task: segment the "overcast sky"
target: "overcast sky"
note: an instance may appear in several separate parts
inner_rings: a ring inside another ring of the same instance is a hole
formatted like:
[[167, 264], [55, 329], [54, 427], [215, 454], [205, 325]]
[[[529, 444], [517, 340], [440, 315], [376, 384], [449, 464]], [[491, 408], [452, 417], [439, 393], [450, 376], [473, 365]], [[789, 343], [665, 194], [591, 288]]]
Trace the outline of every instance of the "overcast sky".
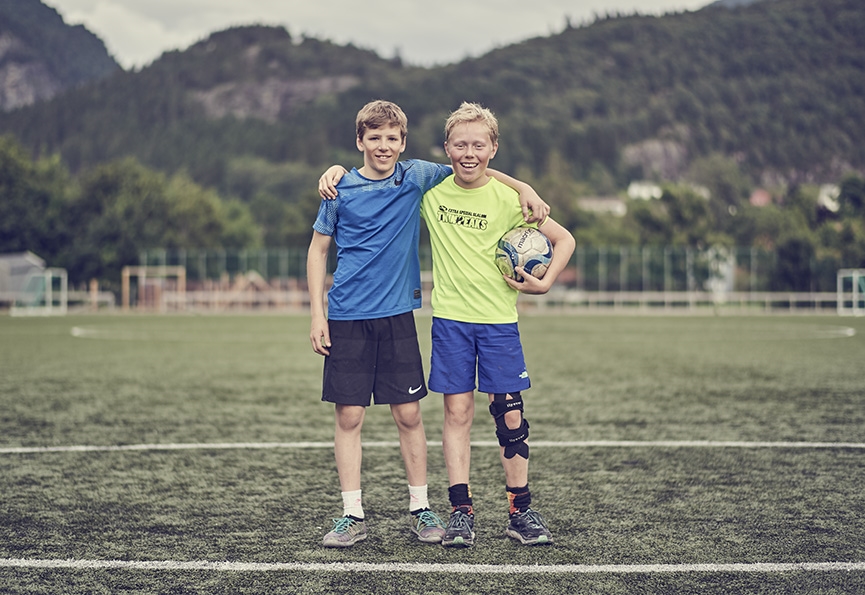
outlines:
[[614, 12], [654, 14], [697, 9], [709, 4], [712, 0], [499, 0], [495, 2], [467, 2], [459, 0], [399, 0], [383, 3], [342, 0], [42, 0], [60, 13], [67, 24], [83, 24], [105, 42], [108, 50], [124, 68], [149, 64], [167, 50], [183, 49], [215, 32], [232, 26], [254, 24], [282, 25], [294, 36], [304, 35], [374, 50], [387, 59], [398, 53], [406, 63], [427, 66], [453, 62], [526, 39], [561, 32], [568, 18], [576, 26], [590, 22], [598, 15]]

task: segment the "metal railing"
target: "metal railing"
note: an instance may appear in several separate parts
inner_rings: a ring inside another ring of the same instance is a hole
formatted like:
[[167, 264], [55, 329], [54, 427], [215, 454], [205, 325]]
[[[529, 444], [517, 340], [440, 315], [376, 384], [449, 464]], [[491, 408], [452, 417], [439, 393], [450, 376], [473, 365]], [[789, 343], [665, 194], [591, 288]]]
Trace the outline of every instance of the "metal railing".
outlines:
[[[823, 312], [837, 308], [835, 262], [812, 261], [780, 268], [775, 252], [753, 248], [730, 248], [714, 247], [702, 250], [679, 246], [605, 247], [578, 246], [567, 269], [559, 276], [556, 286], [546, 296], [521, 296], [521, 309], [538, 309], [637, 311], [721, 311], [752, 312], [799, 311]], [[227, 309], [302, 309], [308, 307], [305, 282], [306, 250], [281, 248], [256, 250], [150, 250], [141, 254], [139, 264], [150, 269], [184, 267], [186, 272], [186, 289], [182, 296], [163, 281], [157, 290], [132, 287], [132, 303], [159, 301], [158, 309], [222, 310]], [[422, 247], [420, 253], [424, 280], [425, 306], [429, 304], [432, 262], [428, 247]]]

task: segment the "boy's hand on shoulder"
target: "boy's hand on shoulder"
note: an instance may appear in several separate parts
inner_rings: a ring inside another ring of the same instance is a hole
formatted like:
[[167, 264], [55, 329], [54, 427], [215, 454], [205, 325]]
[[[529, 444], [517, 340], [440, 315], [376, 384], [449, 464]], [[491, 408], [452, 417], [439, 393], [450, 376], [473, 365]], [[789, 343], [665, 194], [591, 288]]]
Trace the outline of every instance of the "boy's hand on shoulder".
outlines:
[[531, 191], [520, 194], [520, 202], [523, 214], [524, 221], [528, 223], [539, 223], [545, 220], [550, 214], [550, 207], [532, 188]]
[[339, 182], [347, 172], [345, 168], [339, 165], [334, 165], [329, 168], [322, 175], [319, 180], [318, 188], [321, 198], [327, 200], [336, 198], [338, 194], [336, 187]]
[[546, 283], [543, 279], [539, 279], [526, 272], [520, 265], [513, 269], [523, 278], [523, 281], [517, 281], [504, 275], [503, 277], [510, 287], [522, 293], [534, 295], [541, 295], [547, 293], [550, 288], [550, 284]]

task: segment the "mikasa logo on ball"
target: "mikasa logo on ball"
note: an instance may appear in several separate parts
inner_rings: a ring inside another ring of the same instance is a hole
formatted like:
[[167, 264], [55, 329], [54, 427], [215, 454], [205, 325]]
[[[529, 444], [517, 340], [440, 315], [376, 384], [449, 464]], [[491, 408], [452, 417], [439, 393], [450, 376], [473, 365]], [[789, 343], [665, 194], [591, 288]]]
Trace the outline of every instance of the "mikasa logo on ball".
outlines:
[[525, 227], [519, 227], [505, 233], [499, 241], [496, 249], [495, 258], [496, 264], [502, 274], [522, 282], [522, 277], [516, 273], [515, 266], [522, 266], [526, 272], [539, 279], [543, 277], [552, 258], [553, 254], [552, 244], [544, 234], [535, 228]]

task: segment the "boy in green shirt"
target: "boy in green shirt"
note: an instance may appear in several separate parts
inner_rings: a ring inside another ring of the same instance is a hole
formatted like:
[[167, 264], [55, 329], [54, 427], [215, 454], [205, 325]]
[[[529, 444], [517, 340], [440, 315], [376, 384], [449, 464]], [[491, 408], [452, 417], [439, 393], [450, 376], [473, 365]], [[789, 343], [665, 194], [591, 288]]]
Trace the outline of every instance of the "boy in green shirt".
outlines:
[[442, 543], [446, 546], [471, 546], [474, 541], [474, 513], [469, 485], [470, 433], [474, 412], [475, 380], [480, 391], [487, 393], [501, 448], [500, 455], [505, 474], [510, 514], [506, 534], [528, 545], [552, 543], [552, 536], [540, 514], [532, 509], [528, 480], [528, 424], [523, 417], [522, 392], [530, 387], [517, 326], [517, 293], [545, 294], [569, 261], [575, 247], [573, 235], [549, 217], [536, 225], [553, 243], [554, 256], [543, 279], [534, 278], [518, 266], [521, 282], [503, 276], [495, 264], [495, 250], [500, 236], [517, 226], [525, 225], [516, 192], [486, 175], [487, 168], [498, 147], [498, 124], [492, 112], [476, 104], [465, 103], [447, 119], [445, 149], [455, 173], [425, 193], [420, 209], [429, 231], [433, 258], [433, 312], [431, 368], [428, 389], [444, 394], [443, 449], [449, 477], [449, 496], [453, 509]]

